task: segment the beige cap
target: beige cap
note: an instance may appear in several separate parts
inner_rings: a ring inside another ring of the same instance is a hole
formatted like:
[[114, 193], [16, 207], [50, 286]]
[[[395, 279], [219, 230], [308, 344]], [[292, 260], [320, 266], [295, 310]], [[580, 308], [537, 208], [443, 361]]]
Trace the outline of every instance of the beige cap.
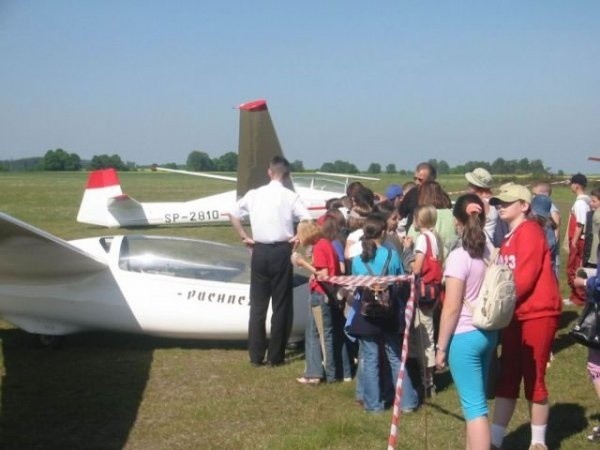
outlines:
[[492, 205], [496, 205], [503, 202], [507, 203], [514, 202], [518, 200], [521, 200], [527, 203], [531, 204], [532, 200], [532, 195], [529, 189], [522, 185], [512, 184], [502, 186], [502, 187], [499, 193], [491, 198], [489, 203]]

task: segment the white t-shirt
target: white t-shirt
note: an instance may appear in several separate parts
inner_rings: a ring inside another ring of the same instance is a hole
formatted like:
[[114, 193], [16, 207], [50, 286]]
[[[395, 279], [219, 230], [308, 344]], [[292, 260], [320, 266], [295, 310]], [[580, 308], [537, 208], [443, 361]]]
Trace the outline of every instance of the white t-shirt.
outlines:
[[422, 230], [417, 236], [415, 241], [414, 250], [415, 253], [419, 252], [425, 255], [427, 248], [427, 241], [424, 234], [428, 235], [431, 247], [432, 256], [438, 259], [439, 255], [439, 250], [437, 240], [434, 234], [431, 230]]
[[347, 243], [345, 255], [346, 259], [351, 259], [355, 256], [362, 254], [362, 243], [361, 239], [364, 234], [364, 229], [360, 228], [348, 234]]

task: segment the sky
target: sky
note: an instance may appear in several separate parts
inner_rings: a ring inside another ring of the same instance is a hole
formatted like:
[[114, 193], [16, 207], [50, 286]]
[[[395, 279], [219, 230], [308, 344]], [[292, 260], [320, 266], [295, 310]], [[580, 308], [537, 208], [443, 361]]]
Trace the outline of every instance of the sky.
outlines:
[[89, 160], [95, 154], [115, 154], [141, 165], [172, 162], [183, 164], [192, 150], [204, 151], [214, 158], [237, 149], [239, 116], [235, 106], [250, 100], [266, 99], [286, 158], [303, 162], [305, 168], [319, 168], [325, 161], [345, 160], [364, 170], [373, 162], [411, 170], [418, 162], [435, 158], [455, 166], [470, 161], [540, 159], [553, 171], [595, 173], [598, 169], [586, 157], [600, 154], [600, 1], [400, 1], [274, 1], [251, 0], [154, 1], [0, 0], [0, 160], [44, 155], [47, 150], [61, 148]]

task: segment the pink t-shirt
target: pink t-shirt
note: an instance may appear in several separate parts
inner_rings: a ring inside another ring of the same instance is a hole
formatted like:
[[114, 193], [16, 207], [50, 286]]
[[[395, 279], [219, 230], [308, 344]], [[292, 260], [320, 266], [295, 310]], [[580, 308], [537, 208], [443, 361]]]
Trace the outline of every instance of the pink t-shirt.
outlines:
[[[475, 259], [470, 257], [466, 250], [460, 247], [452, 251], [448, 256], [445, 267], [444, 276], [459, 279], [465, 281], [465, 300], [473, 306], [475, 306], [475, 302], [484, 278], [486, 267], [485, 262], [481, 259]], [[475, 328], [472, 324], [472, 311], [463, 304], [462, 305], [457, 325], [454, 334], [462, 333], [475, 330]], [[489, 252], [486, 247], [485, 257], [489, 259]]]

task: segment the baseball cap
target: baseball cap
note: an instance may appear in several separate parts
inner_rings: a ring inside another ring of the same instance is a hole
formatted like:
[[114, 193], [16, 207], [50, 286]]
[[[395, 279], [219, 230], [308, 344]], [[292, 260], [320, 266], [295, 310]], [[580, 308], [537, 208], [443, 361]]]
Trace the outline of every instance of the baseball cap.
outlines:
[[400, 185], [396, 184], [392, 184], [388, 186], [386, 190], [385, 195], [388, 200], [393, 200], [397, 197], [399, 197], [403, 195], [403, 189]]
[[475, 186], [487, 189], [491, 188], [492, 176], [486, 169], [482, 168], [476, 168], [471, 172], [466, 172], [465, 177], [469, 183]]
[[584, 187], [587, 185], [587, 177], [581, 173], [577, 173], [571, 177], [570, 180], [570, 184], [578, 184]]
[[535, 195], [532, 200], [531, 207], [533, 214], [546, 218], [550, 217], [550, 214], [552, 203], [549, 197], [545, 195]]
[[528, 188], [522, 185], [514, 184], [510, 184], [502, 187], [499, 193], [491, 198], [489, 203], [492, 205], [496, 205], [504, 202], [508, 203], [513, 202], [520, 200], [524, 201], [527, 203], [531, 204], [532, 200], [532, 195]]

